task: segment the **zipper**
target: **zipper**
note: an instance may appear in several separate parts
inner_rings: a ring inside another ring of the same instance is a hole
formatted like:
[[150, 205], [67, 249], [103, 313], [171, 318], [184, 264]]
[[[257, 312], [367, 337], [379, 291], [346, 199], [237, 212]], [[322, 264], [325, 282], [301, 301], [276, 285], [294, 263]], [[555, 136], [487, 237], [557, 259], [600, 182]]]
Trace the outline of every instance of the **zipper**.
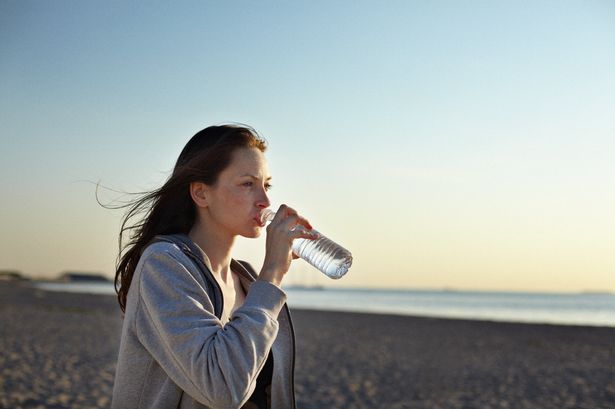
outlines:
[[[291, 335], [292, 346], [291, 365], [291, 400], [292, 404], [291, 408], [296, 409], [295, 386], [295, 358], [296, 344], [294, 328], [292, 321], [292, 317], [287, 303], [284, 303], [284, 309], [286, 313], [288, 319], [289, 327]], [[256, 278], [248, 271], [247, 275], [242, 271], [238, 271], [241, 275], [249, 279], [249, 281], [254, 282]], [[248, 269], [241, 262], [237, 262], [242, 269], [247, 271]]]
[[295, 387], [295, 357], [296, 345], [294, 329], [291, 316], [290, 311], [286, 303], [284, 305], [288, 318], [289, 326], [291, 333], [292, 346], [291, 369], [291, 388], [292, 408], [294, 409], [296, 408]]

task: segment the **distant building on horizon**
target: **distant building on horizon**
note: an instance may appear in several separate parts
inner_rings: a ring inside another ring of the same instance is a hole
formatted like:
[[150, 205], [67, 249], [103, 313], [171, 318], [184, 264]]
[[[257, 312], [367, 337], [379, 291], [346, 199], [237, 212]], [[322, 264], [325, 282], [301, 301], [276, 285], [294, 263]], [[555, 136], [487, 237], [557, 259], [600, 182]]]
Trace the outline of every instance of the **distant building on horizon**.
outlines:
[[58, 281], [65, 282], [111, 282], [108, 278], [103, 275], [98, 273], [78, 272], [64, 272], [59, 275]]
[[21, 272], [14, 270], [3, 270], [1, 271], [0, 272], [0, 281], [24, 281], [28, 280]]

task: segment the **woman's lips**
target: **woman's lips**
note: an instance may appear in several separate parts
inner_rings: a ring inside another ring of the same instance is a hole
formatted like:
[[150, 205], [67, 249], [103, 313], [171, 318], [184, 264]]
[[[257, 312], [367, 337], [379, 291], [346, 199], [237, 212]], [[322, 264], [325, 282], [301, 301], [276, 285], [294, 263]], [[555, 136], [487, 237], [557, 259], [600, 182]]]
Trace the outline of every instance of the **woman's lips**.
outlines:
[[262, 221], [260, 216], [258, 216], [253, 219], [255, 222], [259, 227], [264, 227], [266, 222]]

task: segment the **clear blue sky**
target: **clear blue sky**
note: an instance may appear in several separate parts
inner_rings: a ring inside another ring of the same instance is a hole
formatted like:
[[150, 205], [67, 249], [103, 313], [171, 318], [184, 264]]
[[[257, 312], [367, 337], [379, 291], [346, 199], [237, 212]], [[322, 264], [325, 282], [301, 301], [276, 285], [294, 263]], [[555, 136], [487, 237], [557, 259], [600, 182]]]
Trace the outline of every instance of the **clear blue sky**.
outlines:
[[[615, 69], [615, 3], [608, 1], [543, 1], [521, 2], [459, 1], [219, 2], [157, 2], [5, 1], [0, 2], [0, 119], [3, 156], [0, 165], [1, 208], [0, 269], [18, 269], [27, 274], [53, 276], [66, 269], [113, 273], [120, 213], [100, 208], [95, 201], [92, 181], [124, 192], [154, 188], [164, 181], [185, 141], [198, 130], [215, 123], [234, 121], [254, 125], [271, 144], [268, 156], [274, 184], [273, 202], [293, 204], [322, 231], [352, 250], [356, 260], [350, 274], [339, 282], [328, 282], [299, 261], [289, 281], [356, 286], [570, 291], [615, 289]], [[260, 264], [263, 240], [239, 243], [236, 256]], [[103, 202], [119, 198], [114, 192], [102, 192]]]

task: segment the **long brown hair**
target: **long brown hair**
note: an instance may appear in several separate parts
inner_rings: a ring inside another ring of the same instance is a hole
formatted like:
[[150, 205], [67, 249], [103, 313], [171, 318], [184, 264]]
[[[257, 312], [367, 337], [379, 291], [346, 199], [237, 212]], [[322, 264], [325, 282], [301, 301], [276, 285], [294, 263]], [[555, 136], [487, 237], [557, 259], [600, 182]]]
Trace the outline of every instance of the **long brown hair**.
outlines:
[[[119, 253], [115, 277], [115, 287], [121, 310], [125, 312], [128, 291], [141, 254], [150, 241], [157, 235], [163, 234], [188, 233], [196, 220], [196, 209], [189, 192], [189, 186], [191, 182], [199, 181], [211, 185], [215, 184], [219, 175], [230, 163], [234, 151], [239, 148], [256, 148], [263, 152], [266, 148], [266, 143], [255, 130], [244, 125], [221, 125], [206, 128], [195, 134], [185, 146], [179, 156], [172, 173], [163, 186], [153, 191], [140, 194], [136, 199], [118, 207], [128, 209], [122, 220], [119, 236]], [[124, 244], [124, 238], [127, 234], [129, 241]]]

